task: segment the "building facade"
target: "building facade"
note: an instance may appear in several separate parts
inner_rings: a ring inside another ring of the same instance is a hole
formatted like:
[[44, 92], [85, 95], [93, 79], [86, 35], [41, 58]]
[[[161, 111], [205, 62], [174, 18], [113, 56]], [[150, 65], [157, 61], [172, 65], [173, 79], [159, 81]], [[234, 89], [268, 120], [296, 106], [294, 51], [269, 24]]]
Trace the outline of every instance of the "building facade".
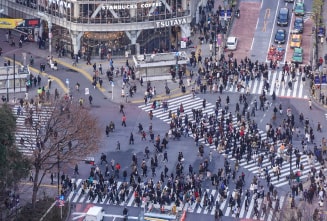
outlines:
[[3, 15], [12, 18], [22, 18], [26, 19], [41, 18], [41, 26], [32, 30], [27, 30], [29, 34], [34, 36], [34, 41], [40, 42], [40, 47], [46, 47], [42, 42], [46, 44], [50, 44], [49, 51], [54, 53], [54, 51], [81, 55], [89, 54], [104, 57], [110, 55], [131, 53], [136, 55], [146, 53], [150, 53], [154, 50], [160, 52], [167, 52], [179, 45], [183, 41], [187, 41], [191, 34], [191, 24], [196, 22], [198, 14], [198, 7], [205, 4], [207, 0], [91, 0], [0, 0], [3, 11]]

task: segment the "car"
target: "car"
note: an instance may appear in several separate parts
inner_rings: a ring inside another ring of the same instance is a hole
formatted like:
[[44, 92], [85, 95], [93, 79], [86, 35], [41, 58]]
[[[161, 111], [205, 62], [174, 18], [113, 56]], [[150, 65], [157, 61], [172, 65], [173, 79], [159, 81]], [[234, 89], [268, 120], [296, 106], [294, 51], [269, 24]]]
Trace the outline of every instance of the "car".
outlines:
[[277, 25], [282, 26], [288, 26], [289, 16], [289, 9], [285, 7], [284, 8], [280, 8], [277, 19]]
[[302, 2], [297, 2], [294, 9], [294, 14], [298, 16], [304, 16], [305, 12], [305, 10], [304, 3]]
[[302, 39], [302, 35], [300, 34], [292, 34], [291, 37], [290, 47], [293, 48], [301, 47]]
[[303, 51], [302, 47], [297, 47], [299, 48], [294, 48], [292, 59], [292, 62], [295, 63], [301, 63], [299, 64], [303, 63]]
[[228, 37], [226, 44], [227, 49], [230, 50], [236, 50], [238, 41], [238, 38], [236, 37]]
[[278, 29], [276, 32], [274, 40], [275, 43], [280, 44], [284, 44], [286, 41], [286, 31], [283, 29]]
[[295, 17], [294, 24], [293, 28], [292, 33], [297, 33], [302, 34], [304, 29], [304, 22], [303, 17]]

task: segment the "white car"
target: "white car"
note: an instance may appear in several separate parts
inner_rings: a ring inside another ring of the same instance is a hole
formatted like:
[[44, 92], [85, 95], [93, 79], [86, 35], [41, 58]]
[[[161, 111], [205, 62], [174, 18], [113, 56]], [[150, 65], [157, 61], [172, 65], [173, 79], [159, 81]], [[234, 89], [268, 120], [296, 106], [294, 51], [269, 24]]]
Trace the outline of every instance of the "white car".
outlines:
[[237, 48], [238, 38], [236, 37], [228, 37], [226, 44], [227, 49], [230, 50], [236, 50]]

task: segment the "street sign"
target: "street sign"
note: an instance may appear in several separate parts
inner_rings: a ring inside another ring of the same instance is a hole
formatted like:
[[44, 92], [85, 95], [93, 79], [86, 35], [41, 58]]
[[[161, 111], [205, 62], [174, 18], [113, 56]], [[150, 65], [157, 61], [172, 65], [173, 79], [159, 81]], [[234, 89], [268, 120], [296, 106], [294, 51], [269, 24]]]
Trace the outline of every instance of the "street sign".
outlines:
[[56, 199], [56, 205], [59, 207], [63, 207], [65, 203], [64, 196], [65, 195], [59, 195], [61, 196], [57, 196]]
[[220, 10], [220, 14], [219, 12], [220, 17], [225, 17], [226, 15], [229, 19], [231, 16], [231, 12], [232, 14], [231, 10]]
[[85, 88], [85, 95], [89, 95], [90, 93], [89, 92], [89, 88]]
[[181, 41], [181, 48], [184, 49], [186, 48], [186, 41]]

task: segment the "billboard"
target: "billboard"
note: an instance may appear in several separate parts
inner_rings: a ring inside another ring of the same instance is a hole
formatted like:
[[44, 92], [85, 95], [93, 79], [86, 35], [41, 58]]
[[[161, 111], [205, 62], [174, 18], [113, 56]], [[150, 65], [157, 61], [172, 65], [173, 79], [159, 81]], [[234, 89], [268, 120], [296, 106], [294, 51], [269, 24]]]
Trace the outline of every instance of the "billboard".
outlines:
[[0, 29], [13, 29], [15, 28], [23, 23], [24, 23], [24, 19], [18, 19], [4, 18], [0, 18]]
[[17, 28], [39, 28], [40, 26], [40, 19], [38, 18], [34, 19], [24, 19], [24, 23], [23, 21], [19, 26], [18, 24]]

